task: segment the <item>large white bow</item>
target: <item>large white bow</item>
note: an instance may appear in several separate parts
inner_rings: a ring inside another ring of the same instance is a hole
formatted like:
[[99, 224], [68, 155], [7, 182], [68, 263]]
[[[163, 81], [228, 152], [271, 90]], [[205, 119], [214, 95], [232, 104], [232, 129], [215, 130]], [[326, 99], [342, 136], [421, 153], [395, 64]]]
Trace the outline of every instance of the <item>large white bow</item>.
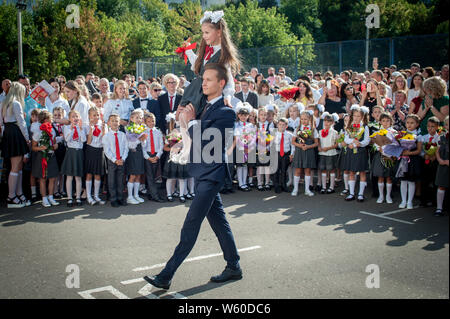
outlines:
[[224, 16], [224, 12], [221, 10], [217, 11], [213, 11], [215, 12], [209, 11], [205, 11], [203, 16], [200, 21], [200, 24], [209, 19], [212, 21], [210, 22], [216, 23]]

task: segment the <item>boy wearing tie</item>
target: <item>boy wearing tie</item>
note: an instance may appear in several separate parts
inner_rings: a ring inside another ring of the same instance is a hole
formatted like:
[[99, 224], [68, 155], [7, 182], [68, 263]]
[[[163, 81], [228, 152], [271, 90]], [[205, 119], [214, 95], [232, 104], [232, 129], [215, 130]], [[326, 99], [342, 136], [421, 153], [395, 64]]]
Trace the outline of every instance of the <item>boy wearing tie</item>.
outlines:
[[278, 154], [278, 165], [276, 173], [274, 175], [274, 179], [275, 193], [290, 192], [289, 191], [286, 185], [286, 173], [290, 162], [292, 161], [294, 148], [292, 146], [292, 140], [293, 134], [285, 130], [288, 126], [288, 120], [285, 118], [281, 118], [278, 123], [278, 130], [275, 137], [275, 144], [276, 150]]

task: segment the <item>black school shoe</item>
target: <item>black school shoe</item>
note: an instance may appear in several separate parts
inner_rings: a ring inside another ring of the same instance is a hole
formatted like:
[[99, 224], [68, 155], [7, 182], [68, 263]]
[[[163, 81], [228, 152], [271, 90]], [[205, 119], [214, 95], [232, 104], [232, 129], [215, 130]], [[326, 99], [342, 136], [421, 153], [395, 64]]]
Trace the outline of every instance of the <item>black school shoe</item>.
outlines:
[[116, 208], [120, 206], [118, 202], [116, 201], [112, 201], [111, 204], [112, 207]]

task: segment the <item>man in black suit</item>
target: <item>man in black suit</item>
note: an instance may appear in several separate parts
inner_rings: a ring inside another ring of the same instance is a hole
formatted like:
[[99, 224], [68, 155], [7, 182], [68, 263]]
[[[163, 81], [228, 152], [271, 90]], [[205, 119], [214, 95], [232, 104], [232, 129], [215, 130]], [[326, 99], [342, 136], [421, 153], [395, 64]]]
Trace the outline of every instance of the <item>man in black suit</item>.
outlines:
[[[219, 64], [210, 63], [205, 66], [202, 86], [203, 92], [207, 98], [207, 103], [202, 113], [196, 117], [196, 112], [192, 104], [181, 106], [178, 113], [181, 127], [187, 129], [190, 137], [194, 139], [191, 144], [190, 153], [189, 173], [195, 178], [195, 191], [196, 195], [190, 207], [182, 228], [180, 241], [175, 250], [173, 255], [167, 263], [164, 269], [155, 277], [143, 277], [155, 287], [169, 289], [173, 277], [177, 269], [192, 250], [204, 219], [206, 217], [218, 239], [227, 263], [225, 270], [220, 275], [211, 277], [212, 282], [224, 282], [230, 280], [237, 280], [242, 278], [242, 271], [239, 264], [239, 257], [230, 226], [226, 219], [221, 198], [219, 192], [223, 186], [226, 176], [230, 174], [225, 159], [225, 131], [234, 126], [235, 118], [235, 112], [224, 104], [222, 93], [224, 87], [227, 82], [227, 70]], [[214, 135], [206, 134], [210, 139], [195, 139], [196, 136], [200, 137], [206, 129], [211, 132], [211, 128], [217, 130], [217, 134], [221, 134], [221, 140], [214, 140]], [[205, 159], [201, 154], [206, 147], [210, 150], [206, 154], [212, 158]], [[211, 150], [210, 145], [213, 141], [218, 147]], [[199, 155], [202, 159], [196, 159]]]
[[243, 102], [248, 102], [253, 108], [257, 109], [258, 107], [258, 95], [255, 93], [250, 91], [249, 88], [249, 79], [243, 77], [240, 81], [241, 90], [240, 92], [235, 94], [235, 97], [239, 99]]
[[176, 112], [179, 104], [181, 100], [182, 96], [176, 93], [177, 88], [179, 83], [179, 78], [173, 74], [169, 73], [164, 76], [162, 83], [166, 89], [167, 93], [159, 96], [158, 100], [160, 107], [161, 114], [160, 115], [160, 120], [161, 130], [164, 135], [166, 132], [166, 123], [165, 119], [167, 114], [171, 112]]
[[155, 126], [160, 128], [161, 122], [161, 115], [160, 106], [158, 100], [150, 99], [148, 92], [148, 85], [145, 81], [138, 82], [138, 96], [132, 101], [134, 109], [140, 108], [143, 110], [147, 110], [155, 115], [156, 121]]

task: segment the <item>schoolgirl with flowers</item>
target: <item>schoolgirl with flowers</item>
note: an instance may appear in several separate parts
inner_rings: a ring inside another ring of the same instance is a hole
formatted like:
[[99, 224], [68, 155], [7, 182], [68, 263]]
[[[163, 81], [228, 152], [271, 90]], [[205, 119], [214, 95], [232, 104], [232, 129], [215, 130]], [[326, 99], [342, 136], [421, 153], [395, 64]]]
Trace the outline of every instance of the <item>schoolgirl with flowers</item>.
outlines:
[[347, 154], [345, 158], [344, 169], [350, 173], [348, 182], [349, 186], [349, 195], [344, 199], [347, 201], [355, 200], [356, 173], [359, 173], [360, 178], [359, 189], [359, 193], [356, 199], [360, 202], [364, 202], [364, 192], [367, 182], [366, 172], [369, 168], [367, 147], [370, 142], [370, 134], [368, 125], [369, 119], [369, 109], [366, 107], [357, 105], [353, 105], [350, 110], [350, 115], [349, 124], [346, 128], [344, 141], [347, 146]]

